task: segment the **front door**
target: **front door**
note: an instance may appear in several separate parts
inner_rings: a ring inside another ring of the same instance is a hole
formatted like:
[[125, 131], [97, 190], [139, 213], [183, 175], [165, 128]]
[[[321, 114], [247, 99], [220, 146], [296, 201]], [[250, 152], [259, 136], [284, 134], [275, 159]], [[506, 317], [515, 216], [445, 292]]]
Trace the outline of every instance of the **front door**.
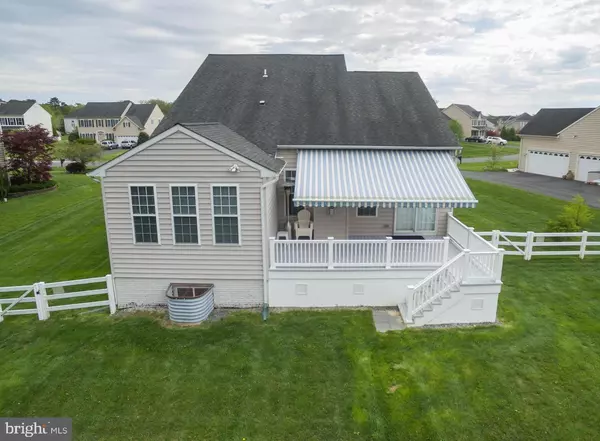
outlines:
[[428, 208], [419, 208], [412, 207], [408, 208], [396, 208], [394, 231], [395, 234], [417, 233], [427, 233], [431, 234], [435, 232], [436, 226], [436, 209], [432, 207]]

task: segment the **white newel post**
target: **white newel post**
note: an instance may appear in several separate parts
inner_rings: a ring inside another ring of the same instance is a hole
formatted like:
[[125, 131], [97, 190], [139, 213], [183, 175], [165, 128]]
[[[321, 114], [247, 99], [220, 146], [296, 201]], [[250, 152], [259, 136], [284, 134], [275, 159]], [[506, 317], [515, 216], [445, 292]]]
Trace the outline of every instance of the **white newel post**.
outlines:
[[470, 277], [471, 256], [470, 254], [472, 252], [468, 249], [466, 249], [462, 252], [464, 252], [464, 259], [463, 276], [463, 280], [468, 280]]
[[407, 308], [406, 313], [405, 322], [409, 323], [413, 323], [412, 315], [414, 308], [414, 290], [415, 286], [414, 285], [410, 285], [408, 286], [409, 292], [406, 300]]
[[494, 274], [497, 281], [501, 281], [503, 268], [504, 249], [499, 249], [497, 254], [496, 257]]
[[531, 260], [534, 242], [534, 237], [535, 233], [531, 231], [527, 231], [526, 241], [525, 254], [524, 259], [527, 260]]
[[443, 248], [443, 252], [442, 263], [446, 263], [448, 261], [449, 253], [449, 242], [450, 238], [446, 236], [446, 237], [443, 238], [444, 242]]
[[393, 238], [391, 237], [386, 237], [386, 251], [385, 257], [386, 255], [385, 268], [390, 270], [391, 266], [392, 246], [392, 242]]
[[473, 234], [474, 230], [474, 227], [466, 227], [468, 228], [467, 239], [466, 249], [470, 249], [471, 242], [471, 238]]
[[273, 237], [269, 238], [269, 251], [270, 263], [270, 267], [271, 269], [275, 269], [275, 239], [276, 238]]
[[328, 269], [332, 269], [334, 268], [333, 264], [333, 260], [334, 248], [333, 250], [334, 244], [334, 239], [333, 237], [329, 237], [327, 238], [328, 242]]
[[582, 233], [581, 240], [581, 244], [580, 251], [579, 255], [580, 259], [584, 259], [585, 255], [586, 247], [587, 243], [588, 233], [587, 231], [583, 231]]
[[497, 248], [498, 248], [500, 236], [500, 231], [498, 230], [493, 230], [492, 233], [491, 242], [492, 240], [492, 245]]
[[47, 320], [50, 315], [48, 308], [47, 294], [45, 284], [45, 282], [39, 282], [34, 285], [34, 289], [35, 301], [39, 320]]
[[111, 316], [114, 312], [115, 314], [117, 309], [116, 302], [115, 290], [112, 276], [110, 274], [106, 276], [106, 282], [108, 294], [109, 307]]

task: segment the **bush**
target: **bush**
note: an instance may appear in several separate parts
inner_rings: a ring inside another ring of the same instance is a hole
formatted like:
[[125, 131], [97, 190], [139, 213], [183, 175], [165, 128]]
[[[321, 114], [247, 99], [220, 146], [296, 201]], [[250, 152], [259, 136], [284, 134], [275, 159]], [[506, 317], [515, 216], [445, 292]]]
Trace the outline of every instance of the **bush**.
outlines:
[[546, 232], [579, 232], [584, 230], [591, 222], [593, 218], [593, 215], [590, 208], [586, 203], [582, 196], [576, 195], [564, 208], [562, 213], [554, 220], [549, 220], [546, 225]]
[[80, 138], [76, 139], [75, 143], [79, 144], [88, 145], [95, 145], [96, 143], [97, 142], [93, 139], [89, 139]]
[[462, 127], [458, 121], [452, 119], [452, 120], [449, 121], [449, 127], [459, 141], [464, 139], [464, 135]]
[[29, 126], [24, 130], [6, 132], [0, 134], [0, 143], [4, 144], [7, 160], [7, 167], [10, 174], [18, 181], [25, 183], [34, 183], [47, 181], [51, 179], [52, 157], [52, 153], [54, 141], [47, 130], [39, 125]]
[[86, 169], [86, 168], [85, 164], [78, 162], [72, 162], [68, 164], [65, 168], [68, 173], [78, 174], [79, 173], [85, 173]]
[[[70, 160], [84, 165], [94, 160], [102, 158], [102, 147], [94, 143], [84, 142], [83, 143], [78, 141], [74, 143], [62, 143], [58, 145], [55, 151], [57, 157]], [[90, 140], [82, 140], [86, 142]]]
[[51, 180], [43, 182], [37, 183], [28, 183], [17, 185], [11, 185], [9, 190], [9, 194], [40, 190], [53, 187], [56, 185], [56, 181]]
[[149, 139], [149, 135], [145, 132], [143, 132], [143, 131], [139, 133], [137, 144], [139, 145], [145, 142]]
[[77, 130], [75, 130], [70, 133], [69, 133], [68, 137], [68, 141], [71, 142], [76, 142], [79, 138], [79, 134]]

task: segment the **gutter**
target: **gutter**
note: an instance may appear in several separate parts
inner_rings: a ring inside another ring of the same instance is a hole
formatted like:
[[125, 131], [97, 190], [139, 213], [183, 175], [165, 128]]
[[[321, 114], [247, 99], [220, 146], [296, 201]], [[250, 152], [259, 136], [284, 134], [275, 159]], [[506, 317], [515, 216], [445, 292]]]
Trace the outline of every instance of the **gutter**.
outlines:
[[263, 240], [263, 300], [262, 317], [265, 322], [268, 317], [269, 304], [268, 271], [269, 262], [267, 258], [269, 247], [269, 239], [267, 236], [266, 226], [267, 220], [266, 221], [267, 206], [266, 189], [270, 186], [276, 184], [279, 180], [282, 173], [288, 163], [284, 163], [284, 165], [279, 172], [276, 177], [262, 185], [260, 190], [261, 204], [261, 225]]

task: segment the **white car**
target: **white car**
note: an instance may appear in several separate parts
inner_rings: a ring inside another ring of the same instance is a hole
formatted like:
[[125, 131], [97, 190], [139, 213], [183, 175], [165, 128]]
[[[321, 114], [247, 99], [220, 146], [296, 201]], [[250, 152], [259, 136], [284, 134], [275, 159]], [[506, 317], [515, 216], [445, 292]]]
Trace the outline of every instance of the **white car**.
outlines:
[[104, 140], [99, 144], [105, 149], [110, 150], [119, 148], [118, 144], [114, 141], [110, 140]]
[[136, 146], [137, 146], [137, 142], [132, 140], [122, 140], [120, 144], [121, 148], [128, 149], [132, 148]]
[[507, 145], [507, 141], [500, 137], [488, 136], [486, 139], [486, 143], [489, 144], [494, 144], [503, 146]]

